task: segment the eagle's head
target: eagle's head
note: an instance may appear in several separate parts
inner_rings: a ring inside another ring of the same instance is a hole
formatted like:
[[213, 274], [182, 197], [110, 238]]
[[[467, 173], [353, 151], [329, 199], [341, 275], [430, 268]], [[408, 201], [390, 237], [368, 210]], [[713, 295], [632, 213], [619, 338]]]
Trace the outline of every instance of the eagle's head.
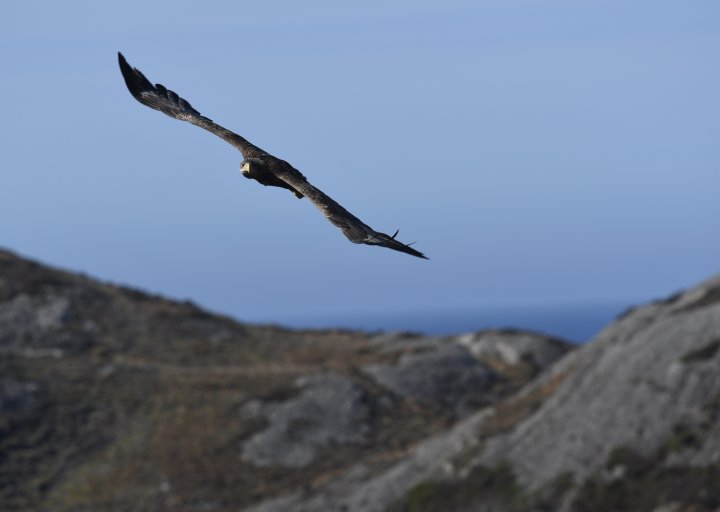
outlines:
[[262, 169], [265, 165], [262, 161], [256, 160], [247, 159], [243, 160], [240, 166], [240, 170], [243, 176], [249, 179], [254, 179], [260, 174]]

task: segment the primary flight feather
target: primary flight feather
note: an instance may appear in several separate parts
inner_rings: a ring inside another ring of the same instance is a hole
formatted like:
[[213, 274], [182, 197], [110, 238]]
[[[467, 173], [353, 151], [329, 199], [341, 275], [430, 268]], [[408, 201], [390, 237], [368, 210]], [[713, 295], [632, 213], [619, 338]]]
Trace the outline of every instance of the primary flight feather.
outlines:
[[294, 193], [298, 198], [307, 197], [325, 216], [329, 221], [339, 228], [351, 242], [382, 246], [421, 258], [428, 259], [422, 253], [395, 239], [397, 232], [392, 236], [373, 230], [331, 198], [308, 182], [304, 175], [287, 162], [277, 158], [249, 142], [238, 134], [226, 129], [203, 116], [185, 100], [159, 83], [154, 85], [137, 69], [130, 66], [122, 54], [118, 53], [119, 65], [126, 84], [133, 97], [146, 106], [160, 111], [173, 118], [185, 121], [205, 129], [225, 140], [239, 150], [244, 158], [241, 167], [242, 174], [247, 178], [255, 180], [264, 185], [285, 188]]

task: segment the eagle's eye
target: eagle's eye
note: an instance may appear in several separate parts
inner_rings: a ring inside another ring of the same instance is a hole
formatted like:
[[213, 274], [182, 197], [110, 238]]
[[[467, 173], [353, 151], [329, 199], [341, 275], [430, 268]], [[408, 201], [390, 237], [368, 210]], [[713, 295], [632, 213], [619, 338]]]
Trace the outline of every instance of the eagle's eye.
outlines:
[[250, 163], [248, 162], [243, 162], [243, 164], [241, 166], [241, 172], [244, 174], [248, 174], [250, 171]]

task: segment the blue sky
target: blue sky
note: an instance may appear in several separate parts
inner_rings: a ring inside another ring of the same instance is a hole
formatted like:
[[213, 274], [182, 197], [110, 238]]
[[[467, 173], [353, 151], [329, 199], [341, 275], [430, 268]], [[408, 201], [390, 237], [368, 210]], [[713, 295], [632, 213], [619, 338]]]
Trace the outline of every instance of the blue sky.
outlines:
[[[121, 2], [123, 3], [9, 1], [0, 6], [0, 90], [4, 105], [0, 183], [0, 245], [46, 262], [173, 297], [186, 298], [245, 320], [278, 321], [331, 315], [447, 310], [494, 306], [629, 302], [662, 296], [718, 272], [720, 191], [720, 4], [713, 1], [541, 1], [519, 0], [456, 2]], [[377, 230], [399, 233], [432, 259], [424, 261], [385, 249], [351, 244], [309, 202], [241, 178], [239, 152], [212, 135], [141, 106], [127, 93], [117, 66], [117, 50], [151, 79], [179, 92], [200, 112], [296, 166], [316, 185]]]

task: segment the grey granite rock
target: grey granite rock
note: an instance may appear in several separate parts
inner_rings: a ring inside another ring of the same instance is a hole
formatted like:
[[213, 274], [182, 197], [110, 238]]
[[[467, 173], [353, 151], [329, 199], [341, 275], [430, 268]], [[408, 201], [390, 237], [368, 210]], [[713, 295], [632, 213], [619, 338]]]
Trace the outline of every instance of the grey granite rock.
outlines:
[[568, 344], [560, 340], [537, 334], [520, 331], [504, 330], [492, 330], [461, 335], [456, 338], [457, 342], [467, 347], [474, 356], [481, 360], [497, 360], [509, 365], [517, 365], [528, 361], [540, 369], [547, 367], [568, 352]]
[[248, 403], [242, 413], [251, 416], [265, 417], [269, 425], [245, 442], [242, 447], [242, 458], [258, 466], [271, 466], [275, 465], [296, 468], [303, 467], [311, 463], [322, 449], [334, 444], [355, 444], [363, 442], [369, 430], [369, 411], [364, 390], [350, 378], [335, 374], [324, 374], [298, 379], [297, 383], [302, 389], [299, 395], [285, 401], [264, 403], [256, 400]]
[[492, 400], [491, 386], [499, 377], [493, 370], [476, 358], [464, 347], [454, 343], [435, 343], [420, 352], [403, 354], [396, 365], [367, 365], [363, 370], [385, 388], [405, 398], [409, 398], [425, 404], [438, 405], [447, 409], [457, 416], [461, 416]]
[[33, 298], [22, 293], [10, 301], [0, 303], [0, 346], [17, 346], [40, 341], [48, 334], [60, 328], [68, 319], [70, 307], [70, 301], [65, 296], [48, 296], [41, 298]]
[[[634, 310], [603, 331], [594, 341], [563, 359], [538, 385], [542, 385], [553, 379], [562, 380], [557, 390], [544, 401], [539, 409], [508, 434], [492, 439], [477, 462], [485, 464], [506, 460], [512, 464], [516, 472], [528, 486], [537, 487], [564, 472], [570, 472], [580, 481], [601, 467], [616, 447], [629, 446], [642, 453], [653, 453], [671, 438], [676, 427], [682, 424], [696, 425], [703, 421], [708, 404], [720, 396], [720, 352], [705, 353], [705, 357], [693, 360], [693, 354], [703, 354], [702, 350], [720, 339], [720, 300], [708, 301], [720, 288], [720, 279], [715, 278], [690, 290], [671, 301], [661, 302]], [[718, 450], [703, 450], [702, 461], [718, 463]], [[719, 428], [716, 421], [710, 431]]]

